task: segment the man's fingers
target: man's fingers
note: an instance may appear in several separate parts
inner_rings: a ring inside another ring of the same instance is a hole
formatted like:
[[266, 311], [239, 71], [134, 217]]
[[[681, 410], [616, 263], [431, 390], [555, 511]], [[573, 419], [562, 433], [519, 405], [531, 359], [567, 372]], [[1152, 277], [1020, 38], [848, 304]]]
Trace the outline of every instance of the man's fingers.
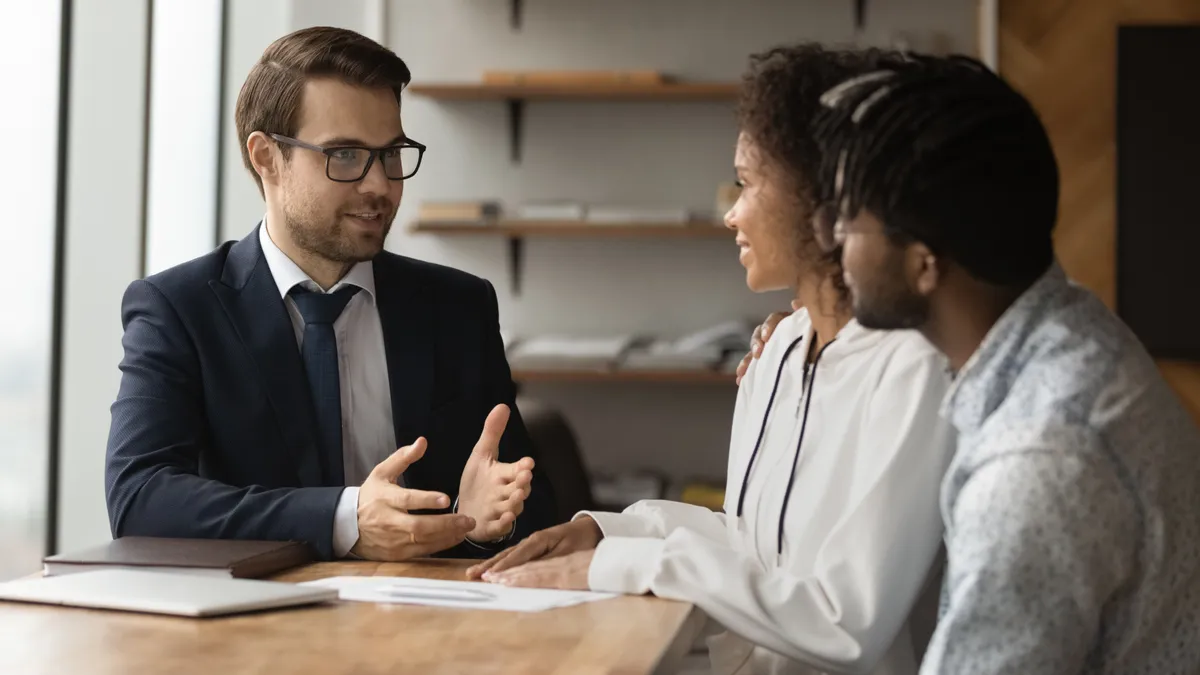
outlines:
[[498, 501], [489, 509], [488, 520], [493, 522], [499, 519], [505, 514], [519, 515], [523, 512], [524, 504], [529, 492], [528, 489], [518, 487], [510, 491], [502, 499]]
[[454, 541], [438, 542], [430, 544], [420, 544], [410, 548], [409, 552], [405, 557], [406, 561], [415, 558], [421, 558], [428, 557], [451, 548], [457, 545], [463, 541], [466, 537], [461, 537]]
[[466, 539], [466, 534], [459, 535], [446, 535], [440, 538], [425, 542], [418, 540], [417, 544], [408, 546], [408, 552], [407, 557], [425, 557], [443, 551], [459, 544]]
[[394, 483], [404, 472], [410, 466], [422, 457], [427, 447], [427, 442], [424, 437], [420, 437], [412, 445], [401, 447], [391, 455], [374, 467], [370, 476], [384, 479]]
[[[766, 344], [770, 339], [779, 323], [790, 315], [789, 313], [776, 312], [769, 315], [764, 323], [755, 328], [752, 337], [750, 358], [755, 359], [761, 357]], [[746, 371], [739, 364], [737, 380], [739, 384]], [[749, 362], [743, 359], [743, 364], [748, 368]]]
[[509, 482], [504, 485], [505, 495], [512, 495], [514, 491], [519, 491], [528, 494], [531, 488], [532, 476], [531, 472], [522, 472], [515, 477], [514, 480]]
[[496, 518], [488, 523], [485, 527], [485, 536], [489, 539], [495, 539], [507, 534], [511, 529], [516, 516], [511, 512], [506, 512], [502, 513]]
[[417, 543], [436, 541], [448, 537], [465, 536], [474, 529], [476, 523], [473, 518], [459, 514], [415, 515], [405, 514], [398, 522], [398, 528], [404, 537], [415, 538]]
[[[780, 312], [776, 312], [767, 317], [766, 324], [767, 328], [764, 332], [763, 339], [764, 344], [768, 340], [781, 321], [791, 315], [791, 313]], [[793, 301], [792, 306], [796, 308], [796, 301]]]
[[763, 342], [763, 325], [756, 326], [752, 334], [750, 345], [750, 353], [753, 358], [758, 358]]
[[527, 468], [519, 462], [512, 464], [506, 464], [497, 466], [500, 470], [496, 471], [494, 480], [497, 485], [504, 485], [519, 481], [524, 480], [527, 484], [532, 481], [532, 467]]
[[[497, 520], [503, 519], [504, 515], [511, 515], [513, 520], [523, 512], [524, 507], [527, 496], [527, 492], [523, 489], [514, 491], [500, 506]], [[503, 532], [507, 532], [506, 528]]]
[[747, 353], [739, 364], [736, 371], [736, 384], [740, 385], [742, 379], [745, 375], [753, 359], [752, 354]]
[[510, 411], [507, 405], [499, 404], [491, 411], [485, 421], [483, 430], [477, 443], [474, 448], [474, 452], [484, 455], [493, 460], [498, 458], [500, 441], [504, 432], [510, 416]]
[[407, 534], [401, 533], [394, 543], [391, 549], [391, 556], [393, 560], [410, 560], [414, 558], [425, 557], [453, 547], [465, 540], [466, 534], [444, 534], [428, 540], [422, 540], [418, 537], [415, 544]]
[[396, 487], [395, 490], [389, 490], [386, 494], [387, 503], [394, 508], [405, 511], [418, 510], [430, 510], [447, 508], [450, 504], [448, 496], [443, 493], [408, 489]]

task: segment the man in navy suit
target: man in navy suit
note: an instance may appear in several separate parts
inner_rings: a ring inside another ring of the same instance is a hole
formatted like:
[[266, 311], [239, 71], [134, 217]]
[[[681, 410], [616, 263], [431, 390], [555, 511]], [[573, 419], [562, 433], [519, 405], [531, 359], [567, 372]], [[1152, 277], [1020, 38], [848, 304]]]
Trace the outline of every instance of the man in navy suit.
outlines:
[[247, 238], [129, 286], [123, 301], [124, 349], [121, 388], [113, 407], [106, 468], [107, 503], [113, 535], [307, 541], [323, 560], [350, 555], [377, 560], [397, 560], [434, 554], [481, 557], [554, 522], [551, 488], [535, 469], [530, 442], [514, 402], [514, 389], [498, 328], [497, 300], [491, 284], [467, 273], [390, 254], [382, 249], [408, 178], [417, 171], [426, 148], [406, 135], [400, 119], [399, 94], [411, 76], [397, 55], [356, 32], [315, 27], [294, 33], [271, 44], [248, 76], [238, 98], [235, 121], [244, 161], [266, 200], [266, 217]]

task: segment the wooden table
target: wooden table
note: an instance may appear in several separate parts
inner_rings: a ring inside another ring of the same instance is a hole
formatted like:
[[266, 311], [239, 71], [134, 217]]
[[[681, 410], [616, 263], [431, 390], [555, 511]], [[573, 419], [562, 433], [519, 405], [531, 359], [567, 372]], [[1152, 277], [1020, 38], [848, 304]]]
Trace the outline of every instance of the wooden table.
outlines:
[[[0, 602], [0, 673], [27, 675], [130, 675], [148, 673], [235, 675], [309, 673], [325, 675], [380, 675], [393, 673], [563, 675], [670, 673], [697, 636], [705, 618], [693, 605], [645, 597], [620, 598], [536, 613], [520, 613], [345, 602], [212, 619], [196, 619]], [[276, 581], [299, 582], [340, 575], [398, 575], [461, 579], [469, 561], [434, 560], [385, 564], [361, 562], [316, 563], [276, 576]]]

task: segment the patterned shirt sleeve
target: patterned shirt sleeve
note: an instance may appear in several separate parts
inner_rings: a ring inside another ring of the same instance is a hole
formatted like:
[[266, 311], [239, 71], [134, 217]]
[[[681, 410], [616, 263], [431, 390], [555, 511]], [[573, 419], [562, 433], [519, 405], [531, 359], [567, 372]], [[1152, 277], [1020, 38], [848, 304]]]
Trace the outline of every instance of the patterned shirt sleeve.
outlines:
[[[1090, 660], [1101, 656], [1089, 653], [1101, 628], [1103, 606], [1134, 570], [1141, 517], [1124, 481], [1095, 438], [1082, 431], [1073, 438], [1055, 438], [1056, 452], [1036, 444], [991, 457], [966, 473], [955, 501], [947, 505], [952, 512], [953, 531], [947, 541], [950, 563], [947, 580], [948, 603], [923, 664], [921, 675], [1019, 673], [1024, 675], [1078, 673], [1087, 670]], [[1073, 452], [1061, 450], [1084, 449], [1088, 443], [1091, 451]]]

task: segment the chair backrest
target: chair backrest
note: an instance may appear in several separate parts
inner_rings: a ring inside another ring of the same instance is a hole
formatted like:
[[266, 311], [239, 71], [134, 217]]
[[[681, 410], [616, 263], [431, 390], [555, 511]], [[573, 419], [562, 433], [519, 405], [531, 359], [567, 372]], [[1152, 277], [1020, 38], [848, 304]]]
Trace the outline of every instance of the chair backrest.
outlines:
[[543, 472], [552, 486], [557, 504], [557, 522], [566, 522], [581, 510], [595, 510], [595, 502], [591, 490], [591, 482], [580, 451], [577, 439], [565, 417], [561, 412], [537, 400], [519, 397], [517, 404], [537, 454], [537, 469]]

